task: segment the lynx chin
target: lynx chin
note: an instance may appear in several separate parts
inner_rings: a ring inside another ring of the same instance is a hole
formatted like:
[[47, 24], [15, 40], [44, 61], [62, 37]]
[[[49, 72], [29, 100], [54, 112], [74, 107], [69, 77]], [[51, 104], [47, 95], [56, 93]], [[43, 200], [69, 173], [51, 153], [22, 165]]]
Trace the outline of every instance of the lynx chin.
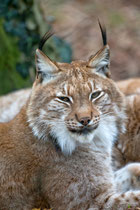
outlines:
[[36, 51], [36, 67], [37, 73], [30, 97], [17, 116], [9, 122], [0, 124], [0, 210], [29, 210], [33, 208], [51, 208], [54, 210], [102, 210], [118, 210], [127, 209], [129, 205], [134, 209], [140, 205], [140, 191], [128, 191], [122, 194], [117, 190], [111, 164], [111, 154], [113, 142], [118, 138], [119, 134], [125, 132], [125, 125], [126, 117], [125, 113], [126, 105], [125, 98], [116, 85], [111, 79], [109, 67], [110, 63], [109, 57], [109, 45], [108, 47], [105, 28], [100, 25], [103, 41], [103, 46], [96, 54], [91, 56], [87, 61], [78, 60], [71, 63], [61, 63], [53, 61], [41, 51], [45, 42], [51, 35], [51, 33], [46, 33]]

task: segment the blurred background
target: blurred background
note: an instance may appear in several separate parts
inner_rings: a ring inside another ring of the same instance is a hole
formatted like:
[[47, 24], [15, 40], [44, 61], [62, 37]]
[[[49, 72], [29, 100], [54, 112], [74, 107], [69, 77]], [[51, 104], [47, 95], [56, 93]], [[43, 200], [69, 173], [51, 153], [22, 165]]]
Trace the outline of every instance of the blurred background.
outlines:
[[45, 32], [53, 27], [56, 33], [47, 43], [43, 50], [51, 59], [61, 62], [71, 62], [71, 60], [80, 59], [86, 60], [90, 55], [96, 53], [102, 46], [102, 41], [97, 20], [99, 18], [106, 25], [108, 40], [111, 50], [111, 66], [112, 78], [117, 81], [123, 79], [140, 76], [140, 5], [140, 1], [136, 0], [126, 1], [128, 0], [101, 0], [103, 1], [95, 0], [19, 0], [1, 0], [0, 3], [0, 96], [12, 91], [31, 86], [35, 76], [35, 69], [34, 60], [35, 50], [38, 46], [39, 40]]

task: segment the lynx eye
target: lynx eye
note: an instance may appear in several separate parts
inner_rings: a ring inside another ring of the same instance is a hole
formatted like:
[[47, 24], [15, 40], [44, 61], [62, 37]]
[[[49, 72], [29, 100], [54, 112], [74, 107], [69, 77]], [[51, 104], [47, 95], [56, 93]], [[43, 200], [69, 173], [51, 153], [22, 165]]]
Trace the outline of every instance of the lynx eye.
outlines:
[[91, 100], [92, 100], [98, 97], [101, 93], [101, 91], [97, 91], [91, 94]]
[[70, 102], [70, 99], [67, 97], [65, 97], [61, 96], [63, 97], [58, 97], [58, 99], [60, 99], [62, 101], [66, 102]]

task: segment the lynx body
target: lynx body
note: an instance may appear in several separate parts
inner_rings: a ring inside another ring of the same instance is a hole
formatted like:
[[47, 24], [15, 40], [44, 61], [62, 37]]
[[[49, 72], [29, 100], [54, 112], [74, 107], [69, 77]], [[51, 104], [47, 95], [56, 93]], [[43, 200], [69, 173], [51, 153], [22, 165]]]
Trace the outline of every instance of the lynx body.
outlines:
[[54, 210], [88, 210], [93, 210], [100, 209], [109, 210], [127, 209], [130, 205], [133, 209], [140, 205], [140, 191], [129, 191], [123, 194], [117, 193], [111, 163], [111, 158], [112, 146], [119, 133], [125, 132], [125, 98], [114, 83], [110, 78], [109, 63], [109, 48], [106, 43], [105, 34], [103, 34], [104, 42], [104, 47], [87, 61], [75, 61], [70, 64], [58, 63], [52, 61], [38, 49], [36, 52], [36, 60], [37, 76], [30, 95], [29, 99], [15, 119], [7, 123], [0, 123], [0, 209], [3, 210], [29, 210], [35, 207], [50, 207]]

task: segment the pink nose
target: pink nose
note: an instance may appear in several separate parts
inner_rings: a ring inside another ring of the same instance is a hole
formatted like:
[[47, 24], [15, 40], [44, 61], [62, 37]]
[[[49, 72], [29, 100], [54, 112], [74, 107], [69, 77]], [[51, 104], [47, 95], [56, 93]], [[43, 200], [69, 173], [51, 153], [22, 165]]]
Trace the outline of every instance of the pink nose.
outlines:
[[91, 121], [90, 117], [84, 117], [80, 119], [79, 120], [79, 121], [82, 125], [87, 126], [90, 122]]

